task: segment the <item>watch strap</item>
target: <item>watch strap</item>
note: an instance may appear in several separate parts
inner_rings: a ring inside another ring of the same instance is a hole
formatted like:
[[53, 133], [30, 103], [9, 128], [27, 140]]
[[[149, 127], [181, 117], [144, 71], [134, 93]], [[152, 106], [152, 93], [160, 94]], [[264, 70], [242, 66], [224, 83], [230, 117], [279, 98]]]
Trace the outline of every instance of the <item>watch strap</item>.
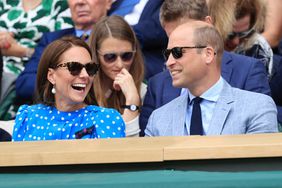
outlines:
[[131, 110], [132, 111], [136, 111], [140, 109], [140, 107], [136, 105], [123, 105], [120, 107]]

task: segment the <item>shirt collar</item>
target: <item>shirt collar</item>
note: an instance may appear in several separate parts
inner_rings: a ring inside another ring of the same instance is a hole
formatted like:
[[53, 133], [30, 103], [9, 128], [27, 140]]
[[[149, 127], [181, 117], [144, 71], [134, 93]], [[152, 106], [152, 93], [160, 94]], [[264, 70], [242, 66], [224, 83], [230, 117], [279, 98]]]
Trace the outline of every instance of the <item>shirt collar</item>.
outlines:
[[[210, 88], [201, 95], [200, 97], [204, 99], [205, 100], [211, 101], [213, 102], [217, 102], [218, 99], [223, 88], [223, 78], [220, 76], [219, 80]], [[189, 105], [191, 102], [196, 96], [195, 96], [189, 92], [189, 91], [188, 89]]]

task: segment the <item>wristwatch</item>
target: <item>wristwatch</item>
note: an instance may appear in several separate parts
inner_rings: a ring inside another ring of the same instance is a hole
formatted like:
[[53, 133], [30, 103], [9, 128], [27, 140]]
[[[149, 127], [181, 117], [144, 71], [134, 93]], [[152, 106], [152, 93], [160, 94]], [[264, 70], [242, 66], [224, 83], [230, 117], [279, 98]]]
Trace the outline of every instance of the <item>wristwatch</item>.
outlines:
[[133, 105], [123, 105], [120, 107], [128, 109], [132, 111], [136, 111], [139, 110], [139, 106]]

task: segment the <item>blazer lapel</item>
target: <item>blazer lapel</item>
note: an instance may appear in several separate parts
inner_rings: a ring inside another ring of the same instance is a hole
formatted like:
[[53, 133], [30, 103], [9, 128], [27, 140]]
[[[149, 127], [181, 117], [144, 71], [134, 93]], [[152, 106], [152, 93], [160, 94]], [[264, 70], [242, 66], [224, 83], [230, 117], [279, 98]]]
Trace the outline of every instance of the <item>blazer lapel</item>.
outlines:
[[175, 104], [175, 108], [171, 113], [173, 114], [172, 123], [172, 130], [173, 136], [180, 136], [184, 135], [184, 130], [185, 120], [187, 109], [187, 105], [188, 95], [184, 95], [179, 97], [176, 106]]
[[232, 104], [234, 101], [232, 93], [232, 89], [230, 85], [225, 81], [224, 80], [224, 84], [223, 89], [215, 107], [210, 125], [208, 130], [207, 135], [219, 135], [221, 134], [225, 124], [226, 120], [227, 117], [232, 107]]

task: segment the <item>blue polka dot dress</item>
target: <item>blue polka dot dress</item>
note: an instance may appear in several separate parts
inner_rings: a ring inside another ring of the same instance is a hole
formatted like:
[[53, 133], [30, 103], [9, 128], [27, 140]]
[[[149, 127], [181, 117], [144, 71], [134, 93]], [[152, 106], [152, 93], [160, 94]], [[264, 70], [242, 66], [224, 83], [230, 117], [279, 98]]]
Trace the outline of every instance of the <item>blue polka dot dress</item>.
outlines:
[[115, 109], [104, 108], [92, 105], [90, 105], [78, 110], [70, 112], [63, 112], [59, 111], [54, 107], [47, 106], [42, 104], [32, 105], [33, 106], [23, 105], [19, 108], [16, 118], [13, 134], [13, 141], [25, 141], [48, 140], [74, 139], [101, 138], [114, 138], [125, 137], [125, 124], [120, 114]]

